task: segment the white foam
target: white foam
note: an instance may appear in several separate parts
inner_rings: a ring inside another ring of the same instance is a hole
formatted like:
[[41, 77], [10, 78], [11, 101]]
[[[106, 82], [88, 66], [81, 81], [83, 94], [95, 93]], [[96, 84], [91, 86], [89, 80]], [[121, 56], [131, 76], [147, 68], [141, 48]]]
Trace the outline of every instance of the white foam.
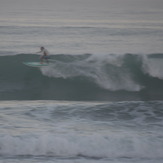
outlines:
[[159, 58], [150, 58], [144, 57], [143, 62], [143, 68], [144, 72], [149, 74], [150, 76], [160, 78], [158, 79], [163, 79], [163, 60]]
[[13, 136], [5, 135], [0, 137], [0, 155], [10, 155], [14, 156], [19, 155], [45, 156], [64, 157], [75, 157], [80, 156], [93, 158], [108, 158], [112, 157], [113, 158], [126, 157], [149, 158], [153, 158], [162, 157], [163, 144], [154, 137], [147, 134], [141, 135], [135, 134], [137, 133], [123, 132], [119, 133], [115, 132], [110, 132], [107, 134], [93, 134], [89, 135], [81, 134], [62, 134], [42, 133], [39, 135], [25, 135]]
[[58, 62], [56, 61], [53, 65], [53, 63], [48, 67], [42, 68], [41, 70], [44, 75], [51, 77], [60, 78], [65, 78], [63, 79], [77, 77], [82, 77], [95, 83], [99, 86], [105, 89], [112, 90], [112, 91], [119, 90], [138, 91], [142, 89], [142, 86], [137, 83], [132, 78], [132, 76], [128, 70], [123, 68], [122, 66], [123, 60], [123, 55], [114, 55], [110, 54], [112, 55], [103, 55], [99, 56], [97, 55], [93, 55], [85, 60], [67, 63], [63, 62]]

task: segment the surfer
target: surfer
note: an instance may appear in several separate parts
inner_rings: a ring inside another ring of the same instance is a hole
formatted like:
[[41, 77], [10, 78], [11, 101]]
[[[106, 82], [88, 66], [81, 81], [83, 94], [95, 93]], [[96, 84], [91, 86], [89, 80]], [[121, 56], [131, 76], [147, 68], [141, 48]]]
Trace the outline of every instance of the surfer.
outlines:
[[45, 59], [47, 63], [49, 63], [48, 58], [49, 60], [49, 53], [47, 49], [46, 49], [42, 46], [41, 48], [40, 46], [40, 50], [42, 50], [36, 53], [41, 53], [42, 55], [40, 57], [40, 62], [42, 65]]

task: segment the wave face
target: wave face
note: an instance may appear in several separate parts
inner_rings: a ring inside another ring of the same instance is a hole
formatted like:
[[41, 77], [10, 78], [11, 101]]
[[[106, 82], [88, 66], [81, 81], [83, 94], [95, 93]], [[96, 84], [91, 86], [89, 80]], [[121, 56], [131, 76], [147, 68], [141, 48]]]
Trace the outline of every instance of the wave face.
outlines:
[[20, 55], [8, 56], [0, 56], [0, 96], [0, 100], [39, 100], [43, 99], [68, 100], [159, 100], [163, 99], [163, 63], [162, 65], [163, 54], [150, 54], [146, 55], [130, 54], [119, 55], [117, 54], [99, 55], [87, 54], [78, 55], [60, 54], [52, 56], [49, 66], [38, 69], [30, 67], [24, 65], [23, 62], [28, 61], [37, 61], [39, 57], [33, 54], [18, 54]]

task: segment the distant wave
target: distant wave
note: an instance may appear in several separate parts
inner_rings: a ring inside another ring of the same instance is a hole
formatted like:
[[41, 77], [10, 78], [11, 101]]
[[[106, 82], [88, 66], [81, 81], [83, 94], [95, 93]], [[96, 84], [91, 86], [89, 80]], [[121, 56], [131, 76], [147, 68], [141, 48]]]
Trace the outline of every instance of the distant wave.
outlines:
[[149, 55], [127, 54], [122, 55], [114, 54], [100, 55], [86, 54], [78, 55], [64, 54], [60, 54], [52, 56], [49, 66], [40, 69], [36, 68], [28, 67], [23, 64], [24, 61], [37, 61], [39, 57], [33, 54], [18, 54], [20, 55], [4, 56], [0, 56], [0, 100], [9, 99], [26, 99], [30, 100], [35, 99], [51, 99], [74, 100], [106, 100], [147, 99], [163, 99], [163, 66], [161, 58], [163, 54], [147, 54]]

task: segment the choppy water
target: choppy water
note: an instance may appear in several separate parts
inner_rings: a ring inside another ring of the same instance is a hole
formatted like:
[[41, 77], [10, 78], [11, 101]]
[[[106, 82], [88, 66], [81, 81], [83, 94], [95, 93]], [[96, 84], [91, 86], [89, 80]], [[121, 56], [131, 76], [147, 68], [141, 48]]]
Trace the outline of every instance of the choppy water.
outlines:
[[7, 101], [0, 104], [0, 113], [1, 117], [0, 122], [0, 153], [1, 157], [0, 161], [13, 162], [67, 162], [101, 162], [99, 163], [108, 162], [137, 162], [135, 163], [144, 162], [162, 162], [163, 140], [162, 134], [163, 120], [163, 103], [159, 101], [157, 102], [108, 102], [104, 103], [100, 102], [83, 102], [51, 101]]

